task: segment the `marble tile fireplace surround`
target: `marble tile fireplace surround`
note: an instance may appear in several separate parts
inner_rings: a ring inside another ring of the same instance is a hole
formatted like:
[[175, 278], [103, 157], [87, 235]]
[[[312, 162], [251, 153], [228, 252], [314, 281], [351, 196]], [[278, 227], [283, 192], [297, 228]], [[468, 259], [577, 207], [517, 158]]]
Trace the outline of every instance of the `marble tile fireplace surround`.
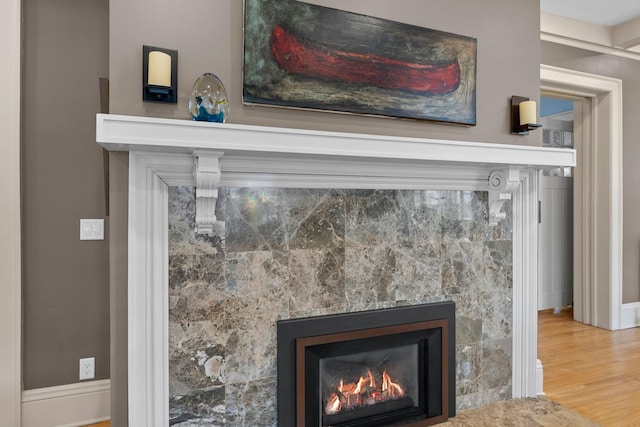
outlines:
[[129, 425], [142, 426], [180, 425], [277, 426], [276, 369], [276, 321], [445, 301], [456, 303], [456, 407], [467, 408], [513, 397], [536, 395], [537, 207], [537, 172], [541, 169], [575, 165], [575, 151], [549, 148], [338, 133], [110, 115], [97, 115], [97, 142], [110, 151], [130, 151], [129, 198], [129, 362]]

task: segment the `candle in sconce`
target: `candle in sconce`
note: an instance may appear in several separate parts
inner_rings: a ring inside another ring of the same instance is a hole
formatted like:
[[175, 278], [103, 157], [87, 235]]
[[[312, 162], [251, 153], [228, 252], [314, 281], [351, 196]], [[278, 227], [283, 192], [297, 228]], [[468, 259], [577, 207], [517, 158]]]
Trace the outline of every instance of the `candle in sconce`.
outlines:
[[520, 125], [533, 124], [537, 122], [537, 116], [536, 101], [524, 101], [519, 104], [519, 109]]
[[149, 53], [148, 70], [148, 85], [171, 87], [171, 56], [163, 52], [157, 51], [152, 51]]

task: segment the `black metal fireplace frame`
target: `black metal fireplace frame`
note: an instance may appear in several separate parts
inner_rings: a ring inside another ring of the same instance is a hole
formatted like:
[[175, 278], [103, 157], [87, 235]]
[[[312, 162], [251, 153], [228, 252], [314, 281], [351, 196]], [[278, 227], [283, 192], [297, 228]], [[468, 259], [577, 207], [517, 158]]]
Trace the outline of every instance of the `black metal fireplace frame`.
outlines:
[[447, 416], [452, 417], [456, 414], [455, 395], [455, 304], [451, 302], [436, 303], [393, 308], [299, 319], [286, 320], [278, 322], [278, 425], [282, 427], [305, 426], [304, 408], [300, 408], [294, 396], [304, 383], [297, 383], [297, 370], [306, 368], [301, 363], [305, 346], [326, 341], [324, 337], [332, 335], [342, 338], [357, 337], [364, 331], [377, 330], [376, 334], [383, 334], [391, 332], [418, 329], [429, 323], [443, 331], [442, 342], [446, 349], [446, 360], [442, 360], [442, 364], [447, 368], [439, 387], [442, 386], [443, 396], [442, 408], [445, 413], [410, 425], [428, 425], [446, 420]]

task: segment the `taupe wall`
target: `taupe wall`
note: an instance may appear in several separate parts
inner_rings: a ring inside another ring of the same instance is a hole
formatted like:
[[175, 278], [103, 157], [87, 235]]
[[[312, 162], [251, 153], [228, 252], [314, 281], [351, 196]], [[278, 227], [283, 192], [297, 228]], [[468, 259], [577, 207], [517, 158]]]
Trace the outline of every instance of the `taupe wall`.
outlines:
[[[187, 3], [170, 0], [111, 0], [110, 66], [111, 88], [110, 113], [129, 115], [188, 118], [187, 101], [195, 79], [204, 72], [214, 72], [222, 79], [230, 98], [231, 109], [229, 122], [237, 123], [379, 134], [537, 145], [541, 139], [537, 131], [527, 137], [510, 135], [508, 101], [511, 95], [522, 95], [537, 99], [539, 91], [539, 2], [526, 0], [505, 1], [501, 0], [399, 0], [391, 2], [387, 0], [317, 0], [313, 3], [478, 38], [477, 97], [477, 126], [472, 128], [422, 122], [259, 107], [245, 107], [241, 105], [242, 84], [243, 2], [239, 0], [192, 0]], [[141, 57], [144, 44], [176, 49], [179, 53], [179, 105], [161, 105], [141, 102]]]
[[111, 380], [112, 387], [111, 398], [111, 427], [126, 426], [128, 421], [128, 392], [127, 388], [128, 368], [128, 344], [127, 340], [128, 326], [127, 300], [128, 292], [127, 286], [128, 276], [128, 174], [129, 160], [128, 153], [122, 152], [118, 152], [109, 154], [110, 222], [110, 247], [109, 251], [110, 265], [110, 293], [111, 309], [110, 328]]
[[96, 357], [96, 379], [109, 378], [109, 296], [108, 241], [79, 241], [79, 218], [104, 218], [105, 214], [102, 149], [95, 143], [95, 114], [100, 110], [98, 77], [108, 77], [108, 0], [24, 0], [24, 52], [22, 169], [23, 297], [23, 378], [25, 390], [78, 382], [80, 357]]
[[621, 79], [623, 83], [623, 213], [624, 220], [623, 229], [623, 303], [640, 301], [640, 223], [638, 219], [640, 211], [640, 170], [637, 166], [637, 162], [640, 157], [640, 140], [635, 125], [640, 114], [640, 62], [622, 58], [550, 43], [543, 41], [541, 49], [541, 63]]

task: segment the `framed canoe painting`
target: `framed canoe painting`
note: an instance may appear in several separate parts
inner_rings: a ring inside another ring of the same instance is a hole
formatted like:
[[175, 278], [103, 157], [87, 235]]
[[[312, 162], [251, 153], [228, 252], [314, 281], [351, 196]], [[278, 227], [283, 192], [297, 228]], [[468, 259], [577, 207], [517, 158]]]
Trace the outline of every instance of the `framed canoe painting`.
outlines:
[[291, 0], [245, 0], [244, 31], [243, 102], [247, 104], [308, 109], [437, 121], [470, 125], [476, 125], [476, 71], [477, 41], [473, 38]]

